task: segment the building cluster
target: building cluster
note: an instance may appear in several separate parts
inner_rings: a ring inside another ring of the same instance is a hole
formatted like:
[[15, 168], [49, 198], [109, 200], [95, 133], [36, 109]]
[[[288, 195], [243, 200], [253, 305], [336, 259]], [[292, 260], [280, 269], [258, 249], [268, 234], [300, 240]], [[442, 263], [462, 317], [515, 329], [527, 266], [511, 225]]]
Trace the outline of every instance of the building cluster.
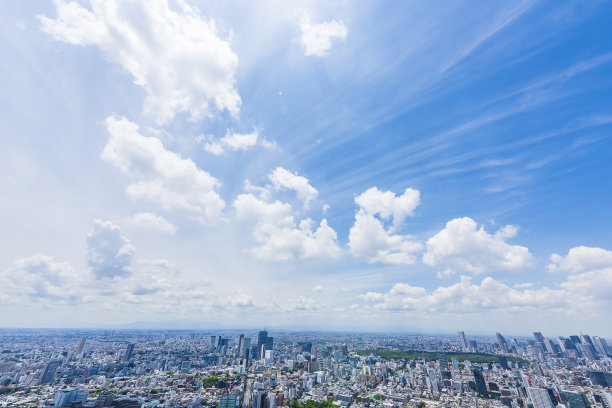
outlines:
[[302, 333], [277, 332], [272, 338], [266, 329], [258, 332], [136, 331], [64, 331], [0, 330], [0, 407], [117, 407], [324, 408], [334, 406], [360, 408], [486, 407], [533, 408], [612, 408], [612, 351], [604, 338], [581, 334], [553, 339], [536, 332], [533, 337], [505, 337], [499, 333], [492, 337], [433, 335]]

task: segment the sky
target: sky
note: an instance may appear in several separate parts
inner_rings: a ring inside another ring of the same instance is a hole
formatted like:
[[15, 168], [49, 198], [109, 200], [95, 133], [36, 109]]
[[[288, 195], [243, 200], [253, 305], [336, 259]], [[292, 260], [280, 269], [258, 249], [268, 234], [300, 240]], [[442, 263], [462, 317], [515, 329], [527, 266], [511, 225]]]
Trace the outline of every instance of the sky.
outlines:
[[0, 260], [0, 327], [110, 327], [144, 322], [156, 327], [191, 324], [207, 327], [415, 332], [527, 334], [535, 330], [551, 336], [585, 332], [612, 338], [612, 153], [612, 3], [600, 1], [557, 1], [443, 2], [303, 1], [220, 2], [146, 0], [10, 1], [0, 2]]

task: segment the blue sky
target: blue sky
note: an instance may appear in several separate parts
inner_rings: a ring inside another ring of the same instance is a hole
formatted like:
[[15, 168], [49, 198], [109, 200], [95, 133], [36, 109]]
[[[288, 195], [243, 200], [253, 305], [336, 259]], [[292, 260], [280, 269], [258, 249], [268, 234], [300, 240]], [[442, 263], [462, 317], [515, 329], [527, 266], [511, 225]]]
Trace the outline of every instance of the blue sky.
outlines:
[[0, 126], [3, 147], [0, 153], [0, 225], [3, 231], [0, 248], [0, 326], [92, 327], [143, 321], [202, 321], [225, 327], [279, 327], [372, 330], [507, 332], [517, 334], [538, 330], [557, 335], [584, 330], [612, 337], [609, 319], [612, 284], [611, 139], [612, 6], [604, 2], [562, 2], [530, 1], [481, 4], [446, 2], [443, 9], [428, 2], [266, 2], [250, 5], [234, 2], [131, 1], [3, 2], [0, 6]]

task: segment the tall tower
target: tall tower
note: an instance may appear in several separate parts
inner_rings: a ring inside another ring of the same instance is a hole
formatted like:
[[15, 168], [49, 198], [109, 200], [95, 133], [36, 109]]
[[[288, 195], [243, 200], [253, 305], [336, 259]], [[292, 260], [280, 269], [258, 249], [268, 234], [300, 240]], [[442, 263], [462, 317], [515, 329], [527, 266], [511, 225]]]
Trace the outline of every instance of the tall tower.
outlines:
[[468, 349], [468, 344], [465, 336], [464, 331], [458, 331], [461, 345], [464, 350], [467, 349]]
[[87, 338], [85, 337], [83, 337], [80, 342], [76, 350], [76, 354], [79, 355], [83, 353], [84, 347], [86, 343]]
[[129, 343], [126, 350], [124, 357], [125, 362], [126, 361], [129, 361], [133, 354], [134, 349], [135, 345], [134, 343]]
[[46, 384], [51, 383], [59, 365], [59, 361], [55, 360], [51, 360], [46, 364], [42, 375], [40, 379], [40, 384]]
[[478, 394], [484, 397], [488, 397], [488, 393], [483, 373], [479, 366], [472, 369], [472, 371]]
[[271, 349], [269, 348], [268, 347], [268, 332], [265, 330], [263, 330], [258, 333], [258, 338], [257, 351], [256, 355], [257, 359], [261, 359], [263, 357], [262, 352], [262, 346], [265, 346], [265, 349]]
[[502, 351], [507, 353], [509, 351], [508, 348], [507, 344], [504, 337], [498, 332], [496, 334], [498, 342], [499, 345], [502, 350]]
[[236, 356], [240, 358], [241, 357], [243, 356], [244, 342], [244, 334], [240, 334], [239, 338], [238, 345], [236, 352]]

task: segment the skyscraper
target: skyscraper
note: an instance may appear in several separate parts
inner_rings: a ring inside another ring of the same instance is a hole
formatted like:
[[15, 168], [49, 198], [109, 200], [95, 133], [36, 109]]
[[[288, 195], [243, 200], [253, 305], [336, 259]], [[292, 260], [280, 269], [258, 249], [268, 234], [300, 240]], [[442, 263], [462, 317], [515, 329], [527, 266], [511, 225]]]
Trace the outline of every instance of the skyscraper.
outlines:
[[236, 356], [239, 357], [243, 356], [242, 355], [241, 353], [243, 352], [244, 346], [243, 344], [244, 340], [244, 334], [240, 334], [239, 338], [238, 345], [236, 352]]
[[498, 361], [502, 369], [508, 370], [509, 368], [508, 362], [506, 357], [502, 355], [498, 355]]
[[527, 392], [529, 399], [534, 403], [534, 408], [554, 408], [554, 406], [547, 390], [539, 388], [533, 387], [527, 387]]
[[533, 333], [535, 340], [536, 338], [536, 342], [540, 343], [544, 343], [544, 338], [541, 332], [535, 332]]
[[468, 349], [468, 344], [465, 335], [463, 331], [459, 331], [458, 333], [459, 333], [460, 342], [463, 349]]
[[267, 330], [263, 330], [259, 332], [258, 336], [257, 355], [257, 359], [262, 359], [265, 355], [265, 350], [273, 350], [273, 337], [269, 337]]
[[498, 342], [499, 345], [502, 351], [507, 353], [509, 350], [506, 342], [504, 337], [498, 332], [496, 334]]
[[55, 360], [51, 360], [46, 364], [39, 382], [41, 384], [46, 384], [51, 383], [59, 365], [59, 361]]
[[593, 340], [594, 346], [598, 353], [602, 356], [610, 356], [610, 350], [605, 339], [594, 335]]
[[134, 343], [129, 343], [126, 350], [124, 357], [125, 362], [126, 361], [129, 361], [133, 354], [134, 349], [135, 345]]
[[219, 400], [219, 404], [218, 407], [221, 408], [235, 408], [236, 406], [237, 399], [236, 395], [232, 394], [225, 394], [227, 395], [222, 395]]
[[473, 367], [472, 370], [476, 387], [478, 394], [484, 397], [488, 397], [488, 391], [486, 385], [486, 384], [482, 370], [478, 367]]
[[79, 355], [83, 353], [84, 347], [86, 343], [87, 338], [85, 337], [83, 337], [80, 342], [76, 350], [76, 354]]
[[563, 402], [567, 402], [568, 408], [590, 408], [590, 405], [586, 396], [582, 393], [571, 392], [565, 391], [560, 391], [560, 396]]
[[240, 358], [244, 358], [246, 356], [247, 352], [247, 349], [250, 353], [251, 341], [251, 339], [249, 338], [244, 338], [242, 342], [242, 346], [239, 350], [239, 356]]

